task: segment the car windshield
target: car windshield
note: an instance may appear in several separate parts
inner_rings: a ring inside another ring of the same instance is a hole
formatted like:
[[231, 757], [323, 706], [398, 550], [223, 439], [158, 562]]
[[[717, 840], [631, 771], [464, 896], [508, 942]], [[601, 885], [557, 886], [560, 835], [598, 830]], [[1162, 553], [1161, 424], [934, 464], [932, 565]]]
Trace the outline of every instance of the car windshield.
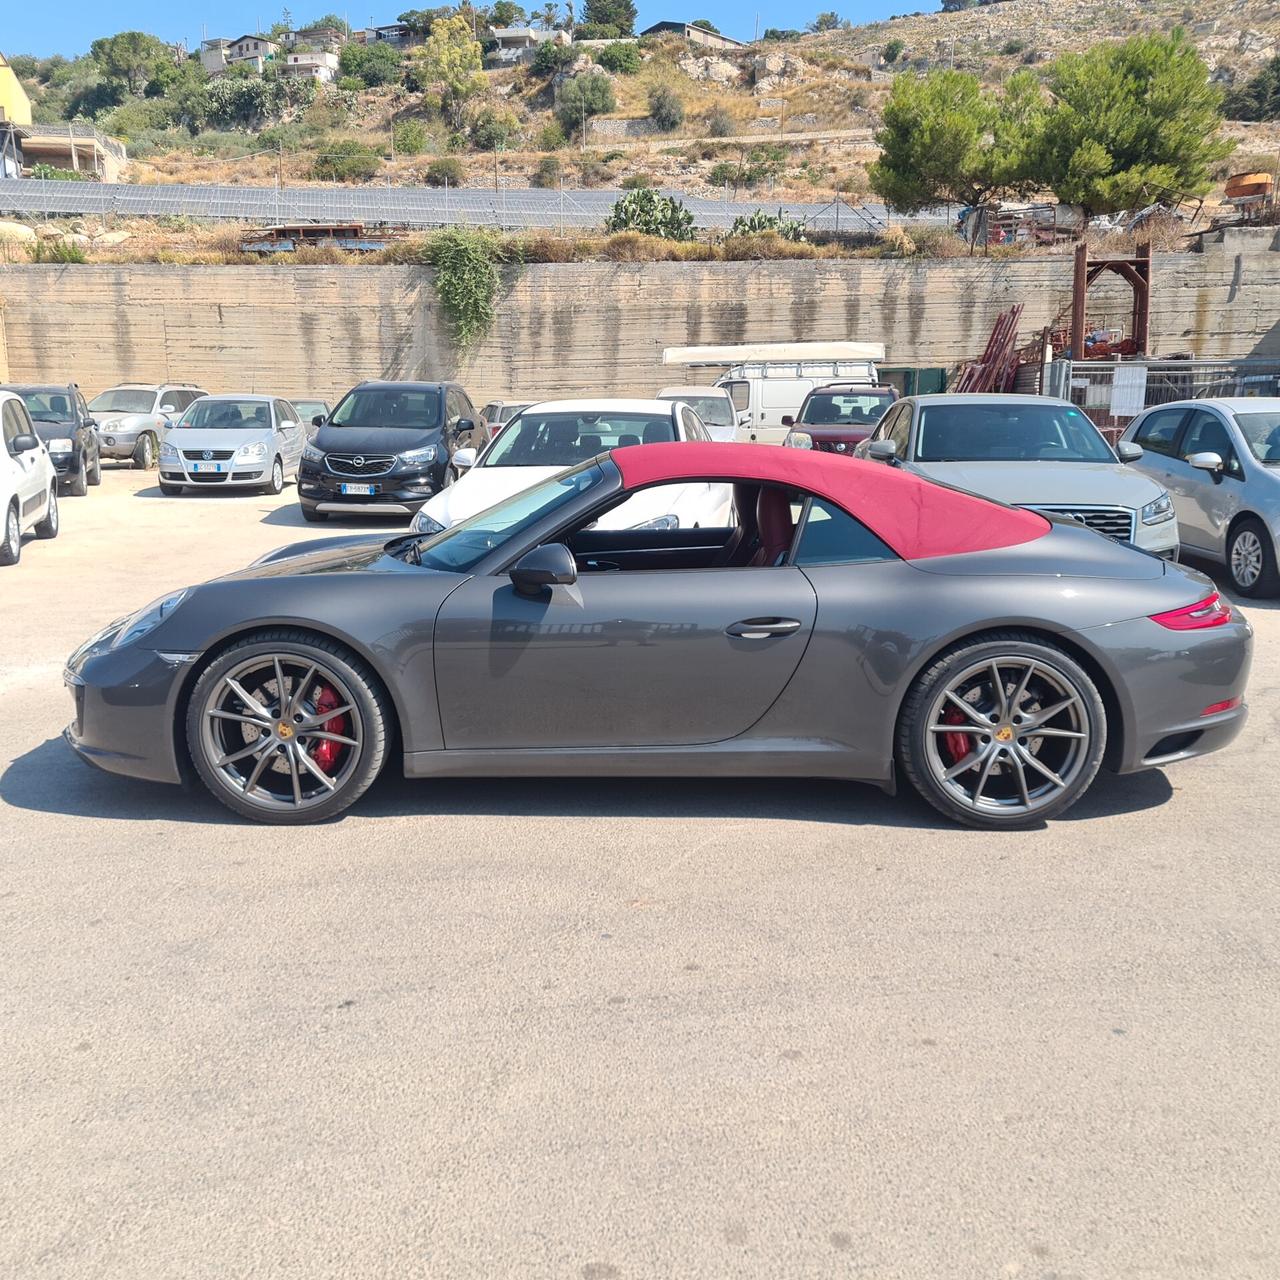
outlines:
[[606, 475], [599, 465], [590, 464], [550, 478], [417, 543], [417, 562], [425, 567], [453, 572], [468, 572], [486, 556], [505, 541], [532, 526], [557, 507], [575, 496], [603, 483]]
[[271, 425], [270, 408], [266, 401], [226, 400], [203, 398], [192, 403], [175, 425], [176, 429], [200, 429], [268, 431]]
[[669, 394], [659, 397], [667, 401], [679, 401], [688, 405], [707, 426], [736, 426], [736, 420], [731, 401], [726, 395]]
[[437, 388], [358, 388], [348, 393], [331, 416], [327, 426], [362, 428], [434, 429], [440, 425], [441, 411], [441, 397]]
[[515, 414], [529, 407], [529, 404], [508, 404], [503, 406], [498, 410], [496, 420], [500, 423], [508, 423]]
[[1114, 462], [1118, 461], [1095, 426], [1083, 412], [1072, 406], [1031, 402], [1015, 404], [986, 403], [927, 405], [921, 408], [915, 458], [919, 462], [1047, 460], [1069, 462]]
[[36, 390], [27, 390], [19, 389], [18, 393], [23, 400], [33, 421], [40, 423], [73, 424], [75, 420], [71, 398], [66, 391], [42, 389]]
[[152, 409], [155, 399], [155, 392], [144, 389], [115, 388], [102, 393], [89, 402], [89, 410], [97, 412], [148, 413]]
[[814, 391], [806, 400], [799, 421], [809, 425], [853, 425], [872, 426], [876, 424], [894, 399], [890, 392], [850, 391]]
[[671, 417], [641, 412], [583, 411], [577, 412], [524, 412], [507, 425], [483, 461], [483, 466], [569, 467], [590, 459], [605, 450], [631, 445], [675, 442], [676, 436]]
[[306, 400], [295, 400], [291, 402], [299, 413], [304, 421], [310, 422], [316, 416], [328, 416], [328, 408], [323, 402]]
[[1236, 420], [1250, 450], [1259, 461], [1271, 465], [1280, 464], [1280, 412], [1236, 413]]

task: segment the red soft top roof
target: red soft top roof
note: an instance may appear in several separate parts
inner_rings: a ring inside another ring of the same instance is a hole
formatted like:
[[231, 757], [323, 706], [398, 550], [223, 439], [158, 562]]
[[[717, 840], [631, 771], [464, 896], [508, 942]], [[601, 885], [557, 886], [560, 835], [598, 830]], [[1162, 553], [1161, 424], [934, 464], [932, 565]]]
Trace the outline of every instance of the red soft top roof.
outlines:
[[903, 558], [916, 559], [975, 552], [1025, 543], [1048, 533], [1050, 522], [1038, 514], [999, 504], [925, 480], [893, 466], [806, 450], [764, 445], [686, 442], [622, 447], [610, 452], [628, 490], [664, 482], [708, 480], [774, 483], [805, 489], [836, 504], [861, 521]]

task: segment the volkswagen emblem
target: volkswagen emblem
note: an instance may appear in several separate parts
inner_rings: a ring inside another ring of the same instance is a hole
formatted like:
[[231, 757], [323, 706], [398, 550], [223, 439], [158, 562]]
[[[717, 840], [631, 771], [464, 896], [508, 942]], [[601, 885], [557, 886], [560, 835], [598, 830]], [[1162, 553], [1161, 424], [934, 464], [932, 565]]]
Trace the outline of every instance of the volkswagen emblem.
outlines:
[[208, 461], [212, 459], [213, 455], [211, 450], [206, 449], [202, 453], [202, 460]]
[[361, 467], [365, 465], [365, 460], [363, 456], [358, 455], [353, 458], [353, 465], [356, 467]]

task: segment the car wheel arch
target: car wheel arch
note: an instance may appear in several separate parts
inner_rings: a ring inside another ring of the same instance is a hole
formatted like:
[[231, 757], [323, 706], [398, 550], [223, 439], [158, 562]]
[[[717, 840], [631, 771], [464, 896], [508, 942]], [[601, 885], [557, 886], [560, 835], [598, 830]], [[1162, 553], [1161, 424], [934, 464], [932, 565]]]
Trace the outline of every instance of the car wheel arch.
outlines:
[[1105, 664], [1094, 651], [1074, 638], [1037, 622], [1006, 621], [998, 624], [990, 623], [942, 639], [923, 651], [903, 676], [900, 683], [901, 693], [894, 715], [894, 741], [907, 698], [917, 679], [947, 651], [961, 644], [981, 643], [990, 638], [1003, 637], [1013, 632], [1061, 649], [1083, 667], [1097, 688], [1102, 699], [1107, 720], [1107, 741], [1103, 761], [1103, 768], [1115, 769], [1124, 758], [1124, 745], [1129, 733], [1130, 718], [1120, 697], [1115, 679]]
[[1240, 525], [1246, 522], [1255, 522], [1264, 529], [1271, 540], [1273, 553], [1280, 559], [1280, 548], [1277, 544], [1276, 536], [1268, 521], [1251, 509], [1243, 508], [1234, 515], [1228, 525], [1223, 547], [1224, 562], [1229, 563], [1230, 546], [1233, 538]]
[[225, 652], [239, 642], [285, 630], [337, 644], [369, 668], [394, 712], [394, 720], [390, 726], [388, 758], [395, 752], [403, 754], [405, 711], [398, 692], [385, 675], [375, 655], [347, 634], [306, 619], [277, 618], [268, 620], [256, 619], [250, 624], [241, 625], [220, 636], [207, 647], [185, 673], [174, 703], [171, 728], [176, 759], [185, 782], [197, 778], [187, 742], [186, 721], [191, 695], [202, 673]]

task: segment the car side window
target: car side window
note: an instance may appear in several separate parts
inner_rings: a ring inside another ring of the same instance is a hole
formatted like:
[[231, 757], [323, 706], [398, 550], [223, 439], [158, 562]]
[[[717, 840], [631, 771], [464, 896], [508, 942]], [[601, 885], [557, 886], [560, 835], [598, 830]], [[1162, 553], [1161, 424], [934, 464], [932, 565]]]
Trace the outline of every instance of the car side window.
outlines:
[[701, 422], [693, 412], [686, 407], [682, 411], [681, 415], [685, 433], [687, 440], [705, 442], [710, 440], [710, 436], [706, 431]]
[[0, 426], [3, 432], [3, 442], [6, 449], [11, 452], [13, 440], [23, 433], [22, 425], [17, 413], [15, 401], [6, 401], [0, 411]]
[[887, 438], [896, 443], [898, 457], [904, 460], [908, 458], [908, 445], [911, 423], [911, 411], [909, 406], [904, 405], [900, 409], [896, 418], [890, 426]]
[[1134, 442], [1140, 445], [1147, 451], [1167, 456], [1174, 456], [1176, 443], [1180, 428], [1186, 415], [1186, 409], [1179, 408], [1155, 411], [1143, 420], [1133, 438]]
[[802, 528], [791, 563], [802, 567], [890, 560], [896, 558], [895, 553], [876, 535], [859, 521], [837, 506], [823, 499], [813, 498], [808, 502], [802, 520]]
[[275, 400], [274, 407], [277, 427], [286, 422], [291, 423], [298, 421], [297, 414], [288, 403], [281, 400]]
[[1184, 459], [1195, 453], [1216, 452], [1223, 460], [1225, 474], [1239, 476], [1243, 473], [1241, 463], [1226, 426], [1216, 414], [1203, 410], [1192, 411], [1178, 454]]
[[463, 416], [461, 397], [455, 389], [448, 389], [446, 396], [446, 424], [449, 429], [455, 428], [459, 418]]

